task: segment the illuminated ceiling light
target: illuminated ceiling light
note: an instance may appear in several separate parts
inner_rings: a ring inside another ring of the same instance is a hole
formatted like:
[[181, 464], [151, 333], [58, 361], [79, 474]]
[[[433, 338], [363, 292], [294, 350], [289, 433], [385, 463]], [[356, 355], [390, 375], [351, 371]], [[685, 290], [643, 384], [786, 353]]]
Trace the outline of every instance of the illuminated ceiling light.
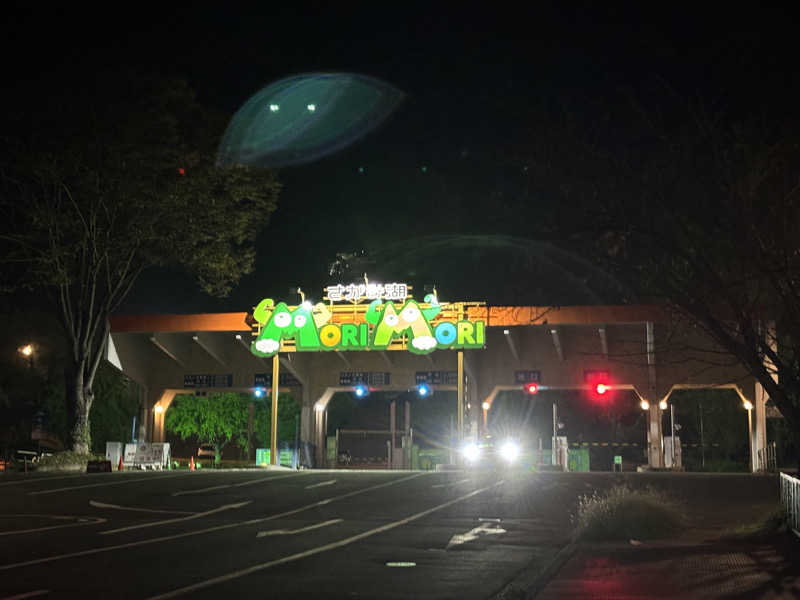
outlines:
[[236, 340], [242, 340], [242, 338], [241, 334], [236, 334], [235, 337]]
[[310, 112], [314, 112], [316, 109], [316, 105], [312, 103], [311, 103], [307, 105], [307, 110]]
[[668, 405], [666, 400], [661, 400], [659, 403], [659, 408], [662, 410], [666, 410]]
[[483, 410], [489, 410], [490, 406], [489, 402], [483, 402], [482, 405]]
[[198, 341], [199, 337], [198, 335], [193, 335], [192, 338], [194, 341]]
[[648, 401], [646, 399], [642, 399], [640, 403], [640, 406], [642, 410], [649, 410], [650, 406]]
[[274, 113], [279, 111], [279, 105], [277, 104], [270, 104], [269, 107], [270, 111]]
[[510, 334], [510, 330], [508, 329], [504, 329], [503, 332], [504, 335], [508, 335]]
[[748, 411], [753, 409], [753, 405], [749, 400], [745, 400], [743, 403], [743, 407]]

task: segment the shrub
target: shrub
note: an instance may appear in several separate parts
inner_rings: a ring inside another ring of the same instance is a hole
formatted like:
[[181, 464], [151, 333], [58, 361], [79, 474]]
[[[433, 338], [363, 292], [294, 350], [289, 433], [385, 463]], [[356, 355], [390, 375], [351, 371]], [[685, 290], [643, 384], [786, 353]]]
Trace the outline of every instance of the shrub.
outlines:
[[70, 451], [64, 451], [51, 455], [43, 456], [38, 462], [38, 470], [74, 470], [85, 469], [88, 461], [93, 460], [105, 460], [105, 456], [90, 454], [81, 454]]
[[665, 536], [679, 529], [683, 524], [683, 518], [678, 503], [664, 492], [651, 488], [635, 489], [622, 485], [618, 485], [601, 494], [597, 492], [579, 498], [577, 513], [574, 518], [576, 539], [588, 540], [651, 539]]

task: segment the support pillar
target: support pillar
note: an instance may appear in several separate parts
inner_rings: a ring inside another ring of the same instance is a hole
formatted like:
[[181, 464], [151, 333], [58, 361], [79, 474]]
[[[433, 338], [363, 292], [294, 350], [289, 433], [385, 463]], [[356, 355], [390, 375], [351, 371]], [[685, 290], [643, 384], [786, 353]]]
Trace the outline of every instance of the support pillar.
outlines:
[[277, 433], [278, 411], [279, 377], [279, 354], [273, 355], [272, 376], [272, 393], [271, 416], [271, 422], [270, 459], [270, 465], [278, 465], [278, 446]]
[[648, 418], [647, 441], [648, 445], [648, 465], [652, 468], [664, 468], [663, 442], [662, 425], [662, 412], [656, 399], [648, 399], [649, 403]]
[[396, 441], [396, 432], [395, 434], [396, 426], [396, 403], [393, 399], [390, 403], [390, 425], [391, 439], [390, 454], [389, 458], [390, 462], [390, 468], [394, 468], [394, 460]]
[[463, 438], [464, 397], [464, 358], [463, 351], [459, 349], [457, 356], [457, 375], [458, 379], [457, 388], [457, 438], [459, 445]]

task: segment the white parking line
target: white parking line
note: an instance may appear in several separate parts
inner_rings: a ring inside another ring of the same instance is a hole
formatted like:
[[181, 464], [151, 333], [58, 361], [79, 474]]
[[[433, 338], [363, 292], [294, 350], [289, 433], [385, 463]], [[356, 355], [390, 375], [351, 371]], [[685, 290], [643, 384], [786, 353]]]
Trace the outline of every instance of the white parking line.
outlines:
[[8, 596], [1, 599], [0, 600], [21, 600], [34, 597], [43, 595], [49, 593], [49, 590], [36, 590], [34, 591], [28, 592], [12, 596]]
[[295, 514], [332, 502], [393, 485], [419, 477], [427, 475], [427, 473], [416, 473], [409, 476], [346, 493], [332, 498], [316, 502], [294, 509], [285, 512], [241, 522], [225, 524], [198, 530], [110, 546], [96, 548], [64, 554], [28, 560], [22, 562], [0, 565], [0, 571], [57, 561], [76, 557], [93, 555], [117, 550], [159, 543], [229, 529], [236, 527], [253, 525]]
[[343, 521], [343, 519], [339, 518], [326, 521], [294, 530], [278, 529], [259, 532], [256, 537], [258, 538], [262, 537], [278, 535], [292, 535], [302, 533], [335, 524]]
[[207, 511], [192, 514], [188, 516], [140, 524], [99, 532], [102, 535], [112, 534], [131, 530], [151, 527], [161, 525], [191, 520], [228, 510], [240, 508], [252, 502], [250, 501], [224, 505]]
[[0, 483], [0, 486], [18, 485], [21, 484], [38, 482], [43, 481], [56, 481], [68, 479], [73, 479], [77, 478], [86, 477], [86, 474], [81, 474], [77, 475], [57, 477], [37, 477], [26, 479], [22, 479]]
[[388, 531], [409, 523], [498, 486], [504, 483], [503, 479], [489, 486], [479, 489], [400, 520], [383, 525], [350, 537], [301, 552], [232, 572], [165, 593], [150, 597], [148, 600], [164, 600], [176, 597], [221, 583], [235, 579], [278, 565], [295, 561], [327, 551], [345, 546], [380, 533]]
[[204, 488], [192, 490], [186, 490], [173, 493], [172, 496], [178, 496], [196, 494], [221, 489], [225, 489], [233, 487], [242, 487], [259, 483], [299, 476], [306, 473], [310, 473], [312, 471], [308, 471], [303, 473], [294, 473], [276, 476], [271, 476], [234, 484], [225, 484]]
[[123, 481], [110, 481], [99, 483], [68, 487], [28, 492], [28, 495], [38, 495], [49, 494], [66, 491], [98, 487], [105, 487], [143, 481], [153, 481], [173, 478], [178, 477], [185, 477], [190, 476], [187, 474], [175, 474], [177, 475], [155, 476], [132, 479], [127, 479]]
[[153, 513], [174, 514], [193, 515], [197, 513], [177, 510], [166, 510], [152, 509], [133, 507], [127, 507], [113, 504], [98, 502], [100, 501], [90, 500], [89, 504], [94, 507], [99, 508], [106, 508], [126, 511], [141, 512]]
[[17, 514], [13, 515], [2, 515], [4, 518], [23, 517], [46, 518], [63, 521], [64, 520], [75, 519], [75, 522], [66, 524], [47, 526], [22, 530], [12, 530], [0, 532], [0, 536], [14, 535], [19, 534], [39, 532], [49, 530], [89, 525], [105, 523], [107, 519], [96, 517], [86, 517], [55, 515], [29, 514]]
[[316, 488], [335, 484], [337, 480], [329, 480], [327, 481], [326, 481], [311, 485], [305, 487], [305, 489], [312, 489]]
[[468, 479], [463, 479], [455, 482], [449, 483], [436, 484], [431, 486], [431, 488], [439, 488], [459, 485], [463, 483], [468, 482], [471, 480], [467, 478]]

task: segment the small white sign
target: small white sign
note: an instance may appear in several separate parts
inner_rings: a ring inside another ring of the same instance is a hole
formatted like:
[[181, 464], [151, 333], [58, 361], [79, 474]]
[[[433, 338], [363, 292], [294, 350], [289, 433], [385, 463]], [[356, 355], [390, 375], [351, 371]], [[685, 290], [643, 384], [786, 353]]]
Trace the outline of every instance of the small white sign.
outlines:
[[389, 283], [385, 284], [375, 283], [367, 284], [337, 284], [326, 287], [328, 298], [331, 302], [340, 302], [344, 301], [353, 302], [358, 302], [362, 300], [391, 300], [404, 301], [408, 296], [408, 285], [405, 283]]

